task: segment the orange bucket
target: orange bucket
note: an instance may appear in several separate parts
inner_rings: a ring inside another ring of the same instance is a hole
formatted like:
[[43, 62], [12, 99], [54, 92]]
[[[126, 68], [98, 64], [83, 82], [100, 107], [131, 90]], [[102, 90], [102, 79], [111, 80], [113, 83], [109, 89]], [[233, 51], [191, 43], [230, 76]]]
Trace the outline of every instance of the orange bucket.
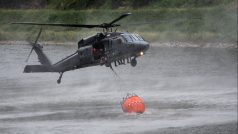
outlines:
[[138, 96], [134, 94], [127, 94], [127, 95], [124, 99], [123, 97], [123, 102], [122, 100], [121, 105], [123, 112], [130, 113], [143, 113], [145, 110], [145, 105], [143, 100]]

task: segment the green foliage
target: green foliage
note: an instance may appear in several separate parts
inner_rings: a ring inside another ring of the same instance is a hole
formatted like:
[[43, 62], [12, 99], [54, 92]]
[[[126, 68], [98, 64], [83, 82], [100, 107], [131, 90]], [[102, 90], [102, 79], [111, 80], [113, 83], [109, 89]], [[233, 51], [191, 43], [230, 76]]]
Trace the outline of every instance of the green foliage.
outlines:
[[[120, 21], [121, 26], [117, 31], [124, 31], [135, 32], [140, 34], [150, 41], [202, 41], [237, 42], [237, 16], [236, 7], [218, 6], [214, 7], [192, 8], [164, 8], [148, 9], [146, 8], [138, 10], [125, 9], [111, 10], [110, 9], [104, 10], [93, 10], [95, 9], [87, 10], [41, 10], [0, 10], [0, 14], [1, 18], [0, 23], [0, 40], [24, 40], [30, 38], [34, 38], [34, 34], [39, 30], [37, 26], [13, 25], [9, 24], [10, 22], [21, 21], [36, 22], [59, 23], [97, 24], [105, 22], [109, 22], [116, 17], [126, 12], [132, 12], [133, 15]], [[82, 38], [86, 37], [97, 32], [101, 32], [101, 29], [66, 28], [58, 27], [44, 27], [44, 31], [42, 34], [41, 40], [60, 41], [77, 41]], [[111, 3], [103, 3], [107, 5]], [[141, 23], [143, 24], [136, 24]]]
[[50, 8], [54, 8], [63, 10], [70, 9], [80, 10], [85, 9], [130, 9], [149, 8], [153, 8], [157, 7], [161, 8], [170, 7], [168, 8], [177, 7], [175, 8], [184, 7], [201, 7], [214, 6], [221, 5], [233, 2], [236, 0], [48, 0], [48, 7]]
[[174, 8], [187, 7], [191, 8], [196, 7], [205, 7], [223, 5], [236, 1], [234, 0], [0, 0], [0, 8], [7, 9], [5, 8], [12, 9], [40, 9], [45, 8], [52, 9], [65, 10], [69, 10], [73, 9], [74, 10], [95, 9], [131, 9], [152, 8]]
[[171, 7], [169, 8], [174, 7], [206, 7], [210, 6], [219, 5], [225, 4], [235, 1], [233, 0], [155, 0], [154, 3], [155, 7]]
[[65, 10], [66, 9], [84, 9], [88, 8], [94, 4], [95, 2], [95, 4], [99, 2], [96, 2], [96, 0], [49, 0], [49, 5], [54, 8], [59, 9]]

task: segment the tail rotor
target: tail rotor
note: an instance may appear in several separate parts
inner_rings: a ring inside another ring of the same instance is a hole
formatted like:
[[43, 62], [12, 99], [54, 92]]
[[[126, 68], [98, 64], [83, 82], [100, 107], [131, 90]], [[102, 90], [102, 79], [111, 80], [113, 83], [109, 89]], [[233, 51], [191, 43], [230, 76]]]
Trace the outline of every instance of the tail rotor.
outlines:
[[35, 46], [33, 46], [30, 52], [27, 57], [26, 61], [24, 62], [28, 62], [29, 59], [32, 52], [33, 52], [33, 47]]
[[42, 31], [42, 28], [40, 28], [40, 30], [38, 34], [34, 43], [31, 42], [28, 44], [32, 45], [32, 49], [31, 50], [27, 57], [26, 61], [24, 62], [28, 62], [29, 59], [31, 54], [32, 54], [34, 47], [36, 47], [38, 41]]

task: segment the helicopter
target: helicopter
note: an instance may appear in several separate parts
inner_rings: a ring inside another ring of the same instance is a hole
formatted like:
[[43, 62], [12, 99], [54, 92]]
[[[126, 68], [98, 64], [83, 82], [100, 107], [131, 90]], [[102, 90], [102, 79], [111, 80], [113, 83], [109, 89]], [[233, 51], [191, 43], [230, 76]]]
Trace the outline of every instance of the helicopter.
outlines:
[[[115, 73], [113, 69], [112, 64], [116, 67], [119, 65], [124, 65], [129, 62], [133, 68], [137, 65], [137, 58], [145, 54], [145, 53], [149, 48], [149, 43], [142, 38], [139, 34], [137, 34], [126, 32], [119, 32], [113, 31], [114, 26], [119, 28], [120, 24], [116, 24], [118, 21], [132, 14], [130, 13], [125, 13], [120, 16], [112, 21], [108, 23], [104, 23], [96, 25], [75, 24], [53, 23], [46, 23], [24, 22], [15, 22], [11, 24], [37, 25], [41, 26], [40, 30], [36, 38], [34, 43], [30, 43], [32, 48], [27, 58], [26, 62], [27, 62], [34, 49], [36, 53], [41, 64], [42, 65], [26, 65], [23, 72], [26, 73], [55, 72], [60, 74], [59, 79], [58, 77], [57, 83], [60, 84], [64, 72], [82, 68], [100, 65], [104, 65], [111, 68], [111, 70]], [[77, 44], [79, 48], [72, 54], [53, 64], [52, 63], [43, 51], [43, 46], [38, 43], [38, 40], [41, 34], [42, 30], [42, 26], [58, 26], [65, 27], [88, 28], [102, 28], [103, 32], [98, 33], [90, 37], [81, 39]]]

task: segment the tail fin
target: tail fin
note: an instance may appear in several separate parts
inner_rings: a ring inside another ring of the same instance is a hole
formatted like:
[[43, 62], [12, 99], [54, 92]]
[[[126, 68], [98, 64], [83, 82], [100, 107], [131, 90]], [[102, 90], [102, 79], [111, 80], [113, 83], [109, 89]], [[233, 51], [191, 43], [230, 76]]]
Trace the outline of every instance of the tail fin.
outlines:
[[32, 48], [27, 58], [26, 62], [27, 62], [33, 50], [35, 51], [38, 56], [39, 62], [43, 65], [47, 66], [51, 66], [51, 63], [47, 56], [45, 55], [42, 49], [43, 47], [39, 44], [37, 43], [39, 39], [42, 32], [42, 28], [40, 28], [40, 30], [36, 38], [34, 43], [30, 43], [31, 46], [32, 44]]
[[39, 61], [42, 65], [47, 66], [51, 66], [52, 65], [50, 61], [43, 51], [42, 49], [43, 47], [42, 46], [38, 44], [34, 44], [33, 47], [34, 50], [38, 56]]

